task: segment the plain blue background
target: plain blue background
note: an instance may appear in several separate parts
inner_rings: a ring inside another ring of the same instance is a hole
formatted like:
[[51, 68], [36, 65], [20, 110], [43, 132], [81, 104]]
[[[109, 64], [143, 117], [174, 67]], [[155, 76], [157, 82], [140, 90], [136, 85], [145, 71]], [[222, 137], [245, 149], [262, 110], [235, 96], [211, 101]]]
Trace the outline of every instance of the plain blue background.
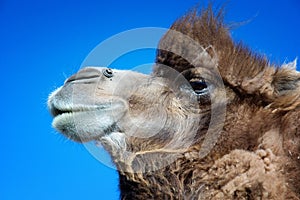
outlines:
[[[147, 1], [60, 1], [56, 0], [32, 1], [0, 0], [0, 56], [1, 76], [0, 80], [1, 102], [0, 177], [0, 199], [6, 200], [27, 199], [25, 200], [58, 199], [118, 199], [118, 180], [116, 171], [103, 165], [97, 160], [81, 145], [67, 140], [51, 128], [51, 117], [47, 111], [46, 102], [49, 93], [54, 89], [62, 84], [65, 78], [77, 71], [89, 52], [102, 41], [115, 34], [129, 29], [148, 26], [168, 28], [172, 22], [199, 2], [194, 0], [168, 1], [157, 0]], [[248, 1], [232, 0], [227, 5], [227, 22], [248, 22], [232, 31], [233, 39], [242, 40], [253, 49], [265, 55], [273, 62], [280, 63], [293, 60], [300, 55], [300, 4], [298, 0], [273, 1], [259, 0]], [[116, 63], [118, 68], [131, 68], [136, 64], [134, 58], [122, 63]], [[142, 57], [148, 62], [153, 60], [154, 52], [150, 51]]]

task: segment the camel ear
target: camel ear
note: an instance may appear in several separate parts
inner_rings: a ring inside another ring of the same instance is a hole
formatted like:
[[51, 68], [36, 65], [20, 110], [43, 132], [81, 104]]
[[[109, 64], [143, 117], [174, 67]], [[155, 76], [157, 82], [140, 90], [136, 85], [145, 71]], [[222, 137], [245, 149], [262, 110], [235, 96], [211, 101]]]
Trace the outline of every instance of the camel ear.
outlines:
[[284, 95], [290, 92], [298, 92], [295, 90], [298, 90], [300, 85], [300, 74], [297, 70], [296, 72], [297, 59], [293, 60], [295, 61], [285, 64], [284, 64], [275, 72], [273, 82], [274, 90], [279, 96]]
[[297, 58], [293, 61], [288, 63], [284, 63], [281, 67], [283, 68], [287, 68], [293, 70], [297, 71], [296, 70], [297, 66]]
[[296, 71], [296, 66], [297, 60], [292, 61], [294, 62], [283, 64], [281, 68], [278, 68], [274, 74], [273, 78], [272, 85], [274, 89], [274, 99], [273, 106], [281, 110], [290, 110], [295, 108], [299, 106], [300, 104], [300, 72]]

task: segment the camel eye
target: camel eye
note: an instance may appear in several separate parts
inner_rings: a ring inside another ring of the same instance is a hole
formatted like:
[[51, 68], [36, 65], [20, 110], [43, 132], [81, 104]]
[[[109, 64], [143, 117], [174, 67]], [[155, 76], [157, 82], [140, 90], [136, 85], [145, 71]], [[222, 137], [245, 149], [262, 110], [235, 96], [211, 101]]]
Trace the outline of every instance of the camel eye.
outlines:
[[198, 80], [194, 80], [190, 81], [190, 83], [194, 91], [197, 95], [202, 95], [207, 93], [208, 91], [208, 86], [206, 82], [204, 81], [206, 80], [200, 79]]
[[104, 69], [103, 72], [102, 72], [105, 77], [109, 78], [113, 77], [113, 73], [112, 69], [108, 68], [106, 69]]

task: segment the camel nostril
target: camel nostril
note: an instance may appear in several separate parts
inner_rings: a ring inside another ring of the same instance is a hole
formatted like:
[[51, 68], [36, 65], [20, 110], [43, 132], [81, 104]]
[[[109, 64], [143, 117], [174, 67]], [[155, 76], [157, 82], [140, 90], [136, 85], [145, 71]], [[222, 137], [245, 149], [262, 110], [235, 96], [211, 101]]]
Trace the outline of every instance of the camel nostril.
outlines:
[[95, 78], [99, 78], [101, 74], [102, 73], [98, 70], [94, 68], [84, 68], [77, 73], [68, 78], [65, 83], [74, 82], [89, 82], [95, 79]]
[[104, 69], [103, 72], [102, 72], [105, 77], [109, 78], [113, 77], [113, 73], [112, 69], [108, 68], [106, 69]]

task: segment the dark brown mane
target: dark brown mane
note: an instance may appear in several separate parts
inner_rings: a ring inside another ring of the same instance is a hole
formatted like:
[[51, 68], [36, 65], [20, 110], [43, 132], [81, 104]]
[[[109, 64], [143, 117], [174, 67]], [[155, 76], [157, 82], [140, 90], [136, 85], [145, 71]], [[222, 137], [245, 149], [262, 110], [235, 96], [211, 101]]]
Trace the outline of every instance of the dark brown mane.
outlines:
[[[249, 95], [257, 99], [261, 99], [263, 105], [268, 105], [277, 110], [290, 110], [300, 105], [299, 83], [300, 75], [291, 67], [274, 65], [264, 56], [252, 51], [241, 42], [235, 43], [229, 34], [229, 28], [224, 22], [224, 13], [222, 9], [215, 13], [211, 5], [209, 8], [199, 11], [195, 9], [176, 21], [170, 29], [180, 32], [190, 37], [201, 45], [210, 55], [218, 60], [218, 69], [223, 79], [224, 83], [242, 96], [248, 97]], [[190, 68], [196, 67], [183, 58], [171, 52], [159, 49], [157, 53], [156, 63], [170, 66], [180, 72]], [[177, 48], [182, 48], [182, 51], [190, 51], [186, 48], [186, 44], [181, 43], [177, 38], [173, 41], [167, 41], [168, 45], [173, 45]], [[160, 45], [166, 45], [164, 39], [166, 36], [162, 38]]]

